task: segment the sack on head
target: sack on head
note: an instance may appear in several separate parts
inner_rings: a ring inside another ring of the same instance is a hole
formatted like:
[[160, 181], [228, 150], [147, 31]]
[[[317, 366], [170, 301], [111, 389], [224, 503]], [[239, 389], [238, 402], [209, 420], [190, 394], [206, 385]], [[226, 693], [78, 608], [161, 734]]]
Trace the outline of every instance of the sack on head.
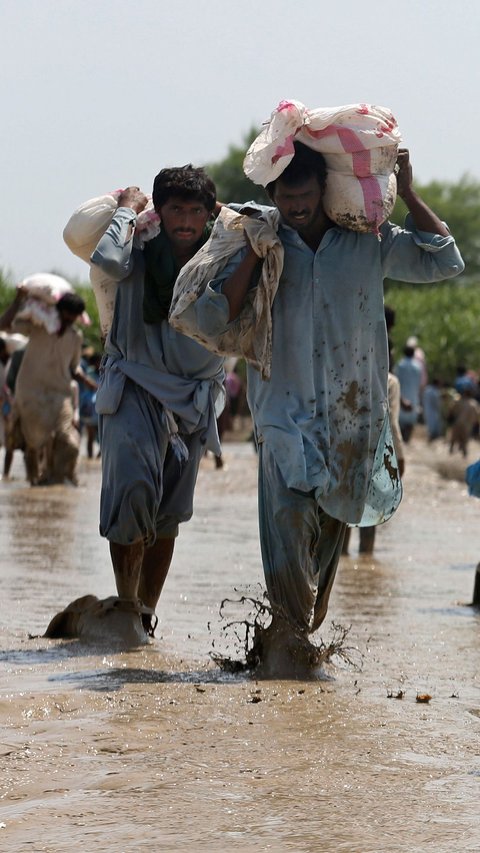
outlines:
[[291, 100], [281, 102], [260, 134], [252, 143], [244, 159], [244, 173], [255, 183], [265, 186], [280, 176], [295, 155], [294, 141], [298, 141], [324, 155], [327, 168], [327, 184], [322, 201], [326, 214], [340, 226], [357, 231], [378, 233], [379, 226], [388, 218], [396, 200], [396, 180], [394, 172], [400, 138], [397, 123], [391, 112], [383, 107], [361, 104], [311, 110], [300, 102]]

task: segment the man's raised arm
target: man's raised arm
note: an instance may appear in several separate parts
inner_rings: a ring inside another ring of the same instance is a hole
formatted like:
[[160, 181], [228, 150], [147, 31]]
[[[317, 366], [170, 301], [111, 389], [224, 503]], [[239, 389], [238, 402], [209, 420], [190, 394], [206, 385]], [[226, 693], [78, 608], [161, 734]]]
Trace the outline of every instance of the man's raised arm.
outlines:
[[258, 264], [261, 260], [255, 252], [246, 237], [247, 253], [241, 261], [235, 271], [224, 282], [222, 286], [222, 293], [227, 299], [230, 307], [229, 316], [229, 322], [235, 320], [240, 313], [248, 291], [252, 282], [252, 277]]
[[115, 280], [119, 281], [125, 278], [130, 274], [133, 262], [131, 255], [133, 233], [136, 222], [136, 217], [145, 207], [147, 203], [147, 197], [136, 187], [129, 187], [120, 194], [116, 213], [105, 233], [101, 238], [91, 257], [91, 262], [99, 267]]
[[414, 221], [415, 226], [418, 230], [447, 237], [450, 233], [439, 218], [420, 197], [413, 188], [413, 175], [409, 155], [409, 150], [400, 148], [397, 161], [398, 170], [397, 175], [397, 190], [398, 194], [407, 207]]

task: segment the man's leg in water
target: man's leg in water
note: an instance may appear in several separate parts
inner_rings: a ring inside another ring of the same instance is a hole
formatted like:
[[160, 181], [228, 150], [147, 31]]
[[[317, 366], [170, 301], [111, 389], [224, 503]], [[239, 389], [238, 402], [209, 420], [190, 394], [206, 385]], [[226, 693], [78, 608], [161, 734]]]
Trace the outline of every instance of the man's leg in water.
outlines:
[[99, 420], [100, 441], [102, 448], [102, 483], [100, 525], [100, 533], [111, 541], [110, 547], [118, 595], [133, 600], [139, 599], [150, 608], [155, 609], [168, 573], [179, 523], [190, 519], [193, 509], [193, 495], [200, 459], [204, 452], [204, 446], [198, 433], [182, 437], [188, 449], [188, 461], [180, 461], [171, 448], [162, 404], [141, 388], [127, 379], [119, 407], [115, 415], [102, 415]]
[[[155, 610], [165, 582], [173, 555], [175, 541], [180, 523], [187, 521], [191, 518], [193, 511], [193, 499], [200, 461], [205, 451], [200, 433], [181, 436], [188, 450], [188, 460], [182, 462], [178, 459], [170, 446], [167, 449], [163, 471], [163, 494], [157, 517], [157, 539], [152, 545], [145, 547], [138, 590], [138, 596], [144, 604]], [[148, 618], [143, 620], [147, 628]]]
[[152, 546], [144, 548], [143, 556], [138, 588], [138, 597], [146, 606], [155, 610], [163, 588], [170, 566], [174, 550], [175, 538], [171, 537], [169, 538], [159, 538]]
[[163, 472], [169, 439], [162, 404], [130, 380], [126, 380], [121, 400], [116, 413], [109, 415], [101, 415], [99, 419], [99, 432], [103, 450], [102, 457], [102, 484], [100, 508], [100, 533], [110, 541], [110, 549], [118, 597], [134, 600], [138, 599], [142, 567], [146, 550], [157, 542], [157, 517], [163, 494]]
[[272, 455], [265, 446], [260, 445], [259, 490], [259, 520], [262, 555], [267, 589], [273, 612], [272, 624], [267, 633], [272, 639], [272, 645], [291, 645], [293, 638], [307, 638], [308, 634], [317, 629], [325, 617], [341, 551], [346, 525], [330, 517], [320, 509], [312, 494], [289, 489], [286, 485]]
[[139, 596], [138, 591], [144, 552], [144, 545], [142, 541], [128, 545], [117, 543], [110, 541], [110, 552], [114, 573], [118, 597], [124, 599], [133, 601], [137, 600]]
[[[155, 611], [169, 569], [173, 553], [175, 538], [159, 539], [150, 547], [145, 546], [143, 541], [130, 545], [126, 545], [110, 542], [110, 551], [114, 572], [117, 591], [119, 598], [138, 601]], [[147, 632], [151, 627], [151, 619], [149, 614], [142, 614], [142, 621]]]

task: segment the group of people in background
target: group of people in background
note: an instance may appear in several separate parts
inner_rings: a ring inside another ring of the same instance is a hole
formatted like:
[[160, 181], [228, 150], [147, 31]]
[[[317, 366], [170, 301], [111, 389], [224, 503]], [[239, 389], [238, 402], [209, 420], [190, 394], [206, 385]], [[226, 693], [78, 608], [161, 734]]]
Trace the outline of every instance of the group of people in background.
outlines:
[[470, 439], [479, 435], [480, 421], [480, 386], [477, 374], [463, 366], [458, 366], [453, 384], [436, 377], [429, 378], [425, 354], [418, 344], [417, 339], [413, 337], [407, 340], [402, 357], [394, 367], [394, 371], [399, 380], [401, 397], [400, 403], [399, 422], [402, 438], [405, 443], [409, 443], [416, 424], [423, 423], [425, 427], [428, 441], [432, 442], [440, 438], [448, 438], [450, 453], [458, 451], [466, 458]]

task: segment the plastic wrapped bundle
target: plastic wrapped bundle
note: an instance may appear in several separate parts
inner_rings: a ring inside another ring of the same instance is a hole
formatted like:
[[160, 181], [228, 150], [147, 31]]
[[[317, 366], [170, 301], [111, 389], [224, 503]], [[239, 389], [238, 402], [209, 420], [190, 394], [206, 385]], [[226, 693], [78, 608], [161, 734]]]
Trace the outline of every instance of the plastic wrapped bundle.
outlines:
[[[121, 189], [111, 193], [88, 200], [75, 210], [64, 229], [63, 236], [66, 244], [74, 254], [90, 265], [90, 279], [97, 304], [102, 335], [106, 337], [111, 325], [118, 283], [99, 268], [90, 263], [90, 258], [98, 243], [110, 224], [118, 205], [118, 199]], [[154, 211], [152, 202], [150, 197], [146, 207], [137, 217], [136, 234], [144, 243], [160, 233], [160, 218]]]
[[[43, 326], [49, 334], [54, 334], [60, 329], [60, 318], [55, 306], [64, 294], [74, 290], [68, 281], [62, 277], [54, 274], [44, 273], [36, 273], [25, 278], [19, 285], [26, 294], [26, 299], [15, 317], [21, 320], [26, 320], [37, 326]], [[84, 313], [81, 318], [86, 325], [90, 322], [88, 316]]]
[[310, 110], [300, 101], [281, 101], [262, 131], [249, 148], [244, 161], [244, 173], [255, 183], [265, 186], [280, 176], [294, 156], [294, 140], [322, 153], [326, 161], [328, 176], [323, 201], [325, 212], [338, 225], [356, 231], [378, 233], [379, 226], [388, 218], [396, 200], [396, 181], [394, 169], [401, 139], [396, 120], [390, 111], [384, 107], [362, 104]]
[[24, 348], [28, 341], [28, 337], [22, 334], [18, 333], [12, 333], [0, 332], [0, 336], [5, 342], [8, 355], [10, 356], [16, 351]]

